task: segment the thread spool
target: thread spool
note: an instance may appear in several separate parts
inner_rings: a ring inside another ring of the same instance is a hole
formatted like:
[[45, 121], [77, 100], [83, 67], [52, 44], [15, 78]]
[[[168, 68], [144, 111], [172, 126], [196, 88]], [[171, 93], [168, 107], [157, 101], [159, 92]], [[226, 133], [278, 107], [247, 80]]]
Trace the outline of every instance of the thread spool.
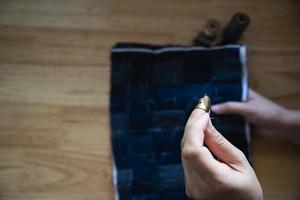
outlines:
[[221, 27], [219, 21], [218, 21], [215, 19], [209, 19], [203, 28], [203, 29], [193, 41], [194, 45], [204, 46], [208, 47], [213, 46], [214, 42], [216, 38], [220, 33], [221, 31]]
[[209, 19], [204, 27], [203, 32], [203, 34], [207, 37], [211, 38], [215, 38], [220, 31], [220, 23], [215, 19]]
[[235, 43], [239, 40], [243, 33], [247, 28], [250, 23], [250, 19], [248, 15], [244, 13], [240, 12], [239, 12], [234, 15], [233, 16], [231, 20], [225, 28], [223, 32], [223, 39], [222, 43], [223, 45], [226, 44]]

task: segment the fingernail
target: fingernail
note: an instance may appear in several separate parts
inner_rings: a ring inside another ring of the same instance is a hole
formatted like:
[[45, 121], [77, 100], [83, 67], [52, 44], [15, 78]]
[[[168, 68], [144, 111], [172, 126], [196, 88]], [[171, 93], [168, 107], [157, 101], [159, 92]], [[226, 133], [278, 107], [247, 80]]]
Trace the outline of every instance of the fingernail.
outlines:
[[218, 105], [214, 105], [211, 107], [211, 111], [214, 112], [218, 112], [220, 106]]

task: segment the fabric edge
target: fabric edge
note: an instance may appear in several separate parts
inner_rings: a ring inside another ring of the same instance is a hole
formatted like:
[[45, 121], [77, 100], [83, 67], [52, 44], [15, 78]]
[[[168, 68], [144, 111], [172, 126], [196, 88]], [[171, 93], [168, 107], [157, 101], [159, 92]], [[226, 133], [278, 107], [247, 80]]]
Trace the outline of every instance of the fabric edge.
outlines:
[[[247, 100], [249, 87], [248, 86], [248, 78], [247, 61], [247, 57], [246, 55], [247, 51], [246, 46], [242, 45], [241, 47], [240, 45], [240, 57], [242, 68], [242, 95], [241, 99], [242, 101], [246, 101]], [[250, 144], [251, 140], [250, 133], [250, 126], [248, 122], [246, 120], [245, 123], [245, 132], [248, 148], [249, 160], [251, 164], [252, 162], [251, 149]]]
[[155, 49], [151, 49], [144, 47], [138, 48], [140, 47], [120, 47], [116, 46], [111, 49], [111, 52], [114, 53], [126, 53], [131, 52], [140, 53], [144, 53], [157, 54], [169, 52], [180, 51], [197, 51], [201, 50], [210, 51], [222, 49], [233, 48], [238, 48], [245, 47], [242, 45], [227, 45], [223, 46], [219, 46], [210, 48], [205, 47], [191, 46], [172, 46], [162, 47]]

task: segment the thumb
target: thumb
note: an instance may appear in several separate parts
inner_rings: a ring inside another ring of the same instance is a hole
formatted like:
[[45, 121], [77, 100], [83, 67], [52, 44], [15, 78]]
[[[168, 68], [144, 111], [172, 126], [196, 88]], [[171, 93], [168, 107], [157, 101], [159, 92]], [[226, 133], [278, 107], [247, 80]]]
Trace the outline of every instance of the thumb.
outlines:
[[212, 112], [216, 113], [217, 114], [239, 114], [243, 116], [246, 116], [249, 111], [248, 111], [249, 109], [247, 105], [247, 103], [243, 102], [225, 102], [227, 103], [216, 104], [218, 105], [213, 105], [211, 108]]
[[223, 136], [217, 131], [210, 121], [205, 132], [204, 141], [208, 147], [210, 151], [222, 161], [229, 165], [234, 164], [240, 165], [243, 164], [246, 159], [243, 153], [237, 148], [233, 145]]

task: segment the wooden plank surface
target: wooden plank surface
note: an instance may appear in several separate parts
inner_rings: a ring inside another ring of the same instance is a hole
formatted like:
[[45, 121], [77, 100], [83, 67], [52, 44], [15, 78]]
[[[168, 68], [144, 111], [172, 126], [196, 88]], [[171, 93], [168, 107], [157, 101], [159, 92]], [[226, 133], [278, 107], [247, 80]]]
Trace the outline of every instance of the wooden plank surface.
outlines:
[[[208, 0], [154, 0], [150, 1], [142, 0], [51, 0], [0, 0], [0, 199], [73, 199], [113, 199], [113, 191], [111, 175], [111, 159], [108, 103], [109, 97], [109, 80], [110, 72], [109, 49], [117, 41], [143, 42], [159, 44], [189, 44], [207, 20], [212, 17], [219, 19], [224, 26], [235, 11], [246, 11], [251, 17], [251, 25], [242, 40], [248, 47], [248, 62], [250, 77], [250, 86], [277, 102], [289, 108], [300, 109], [300, 0], [251, 0], [247, 1], [233, 0], [224, 1]], [[254, 133], [252, 144], [255, 169], [264, 189], [265, 199], [300, 199], [300, 147], [280, 142], [272, 142], [261, 137]]]

